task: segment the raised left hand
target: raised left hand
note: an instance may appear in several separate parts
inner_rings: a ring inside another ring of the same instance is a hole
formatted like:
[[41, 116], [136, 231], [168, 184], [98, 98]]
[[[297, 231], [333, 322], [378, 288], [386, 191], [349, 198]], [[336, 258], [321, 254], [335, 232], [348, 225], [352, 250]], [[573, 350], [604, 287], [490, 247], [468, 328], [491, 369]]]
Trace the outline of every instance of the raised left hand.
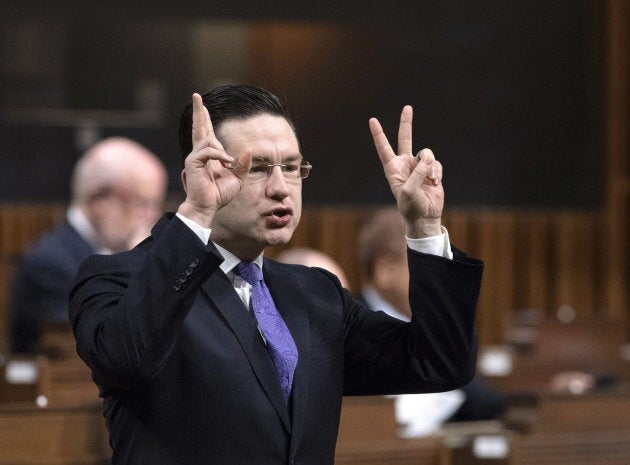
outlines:
[[369, 127], [388, 182], [396, 200], [397, 204], [407, 223], [407, 236], [415, 238], [433, 236], [441, 234], [441, 220], [444, 204], [444, 192], [442, 184], [442, 166], [430, 149], [423, 149], [414, 157], [412, 150], [412, 127], [413, 111], [411, 106], [407, 105], [402, 109], [398, 137], [398, 154], [393, 150], [378, 120], [372, 117], [369, 121]]

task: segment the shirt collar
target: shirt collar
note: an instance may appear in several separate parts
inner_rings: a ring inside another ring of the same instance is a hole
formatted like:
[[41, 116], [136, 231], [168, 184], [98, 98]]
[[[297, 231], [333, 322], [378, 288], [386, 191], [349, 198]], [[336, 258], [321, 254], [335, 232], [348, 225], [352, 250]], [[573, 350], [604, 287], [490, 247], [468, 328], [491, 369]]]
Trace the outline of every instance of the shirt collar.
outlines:
[[110, 254], [113, 252], [103, 247], [94, 228], [93, 227], [82, 209], [76, 206], [70, 206], [67, 211], [66, 216], [68, 222], [88, 244], [90, 244], [97, 254]]
[[[232, 271], [242, 260], [226, 249], [215, 243], [213, 243], [225, 260], [221, 263], [220, 268], [226, 275]], [[261, 253], [254, 261], [259, 267], [262, 271], [263, 259], [263, 254]]]

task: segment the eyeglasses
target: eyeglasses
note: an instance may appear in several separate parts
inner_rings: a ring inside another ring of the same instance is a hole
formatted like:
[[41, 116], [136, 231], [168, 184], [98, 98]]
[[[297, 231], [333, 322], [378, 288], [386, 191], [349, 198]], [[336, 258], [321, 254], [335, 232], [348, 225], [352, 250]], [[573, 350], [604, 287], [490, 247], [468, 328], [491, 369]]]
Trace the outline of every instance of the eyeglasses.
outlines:
[[[308, 177], [313, 166], [308, 161], [302, 161], [301, 163], [295, 162], [270, 164], [272, 163], [253, 162], [247, 175], [247, 179], [252, 182], [261, 182], [267, 180], [271, 175], [274, 167], [280, 167], [283, 177], [286, 182], [295, 183]], [[233, 170], [234, 167], [227, 168]]]
[[95, 193], [91, 199], [108, 198], [114, 199], [122, 204], [135, 210], [149, 211], [154, 210], [160, 211], [162, 207], [162, 200], [143, 197], [127, 189], [120, 187], [116, 187], [108, 186]]

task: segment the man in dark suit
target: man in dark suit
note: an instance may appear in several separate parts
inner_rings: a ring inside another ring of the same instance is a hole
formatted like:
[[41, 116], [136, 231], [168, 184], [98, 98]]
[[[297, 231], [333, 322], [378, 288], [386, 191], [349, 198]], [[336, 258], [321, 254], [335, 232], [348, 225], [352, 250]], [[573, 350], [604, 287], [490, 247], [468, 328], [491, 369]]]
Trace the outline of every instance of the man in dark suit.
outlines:
[[10, 350], [14, 353], [39, 352], [39, 344], [42, 332], [48, 325], [67, 325], [68, 295], [77, 271], [83, 260], [95, 253], [109, 253], [127, 250], [149, 234], [150, 228], [158, 218], [166, 189], [166, 172], [160, 161], [149, 151], [135, 142], [124, 138], [116, 137], [102, 140], [90, 148], [76, 164], [72, 179], [72, 201], [64, 221], [38, 239], [26, 253], [17, 271], [13, 284], [9, 314]]
[[451, 251], [440, 222], [443, 206], [442, 167], [427, 148], [414, 157], [411, 152], [411, 106], [402, 109], [397, 156], [390, 146], [377, 119], [370, 119], [370, 127], [382, 165], [407, 224], [411, 277], [412, 320], [408, 323], [368, 310], [343, 289], [335, 275], [318, 268], [284, 264], [262, 258], [264, 247], [288, 243], [301, 217], [301, 185], [311, 166], [302, 158], [297, 136], [282, 102], [265, 90], [249, 86], [223, 86], [194, 97], [181, 116], [180, 143], [185, 160], [181, 178], [187, 195], [176, 214], [168, 214], [154, 227], [151, 237], [129, 252], [106, 257], [92, 257], [83, 263], [71, 295], [70, 315], [80, 355], [91, 368], [104, 400], [106, 419], [111, 438], [114, 464], [329, 465], [333, 463], [342, 396], [450, 390], [471, 380], [475, 366], [474, 316], [483, 264]]

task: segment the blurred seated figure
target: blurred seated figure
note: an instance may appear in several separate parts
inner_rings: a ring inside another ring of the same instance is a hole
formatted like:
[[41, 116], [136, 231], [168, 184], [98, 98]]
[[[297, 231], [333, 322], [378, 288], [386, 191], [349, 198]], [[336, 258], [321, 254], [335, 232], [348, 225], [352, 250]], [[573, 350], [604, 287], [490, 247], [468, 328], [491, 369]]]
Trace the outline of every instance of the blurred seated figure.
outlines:
[[[364, 284], [359, 297], [368, 307], [376, 311], [382, 311], [397, 318], [408, 321], [412, 313], [408, 303], [408, 290], [409, 276], [405, 236], [405, 225], [399, 210], [389, 208], [378, 211], [368, 220], [359, 233], [358, 247]], [[402, 436], [420, 436], [431, 432], [440, 427], [442, 423], [453, 421], [473, 421], [498, 419], [505, 410], [505, 400], [503, 396], [489, 388], [479, 376], [470, 383], [459, 390], [440, 393], [403, 395], [397, 397], [396, 408], [399, 421], [409, 426], [402, 432]]]
[[71, 201], [65, 220], [39, 238], [25, 254], [16, 273], [11, 293], [9, 315], [10, 349], [13, 353], [37, 352], [43, 329], [48, 325], [64, 325], [68, 326], [68, 294], [79, 266], [84, 259], [95, 253], [106, 254], [128, 250], [149, 235], [151, 227], [159, 217], [166, 191], [167, 179], [166, 171], [159, 159], [146, 148], [131, 140], [119, 137], [112, 137], [96, 143], [79, 160], [74, 169], [71, 184]]
[[330, 256], [320, 251], [306, 247], [297, 247], [284, 250], [276, 257], [276, 260], [288, 264], [299, 264], [311, 267], [318, 267], [326, 270], [336, 275], [345, 289], [350, 289], [347, 277], [339, 264]]

